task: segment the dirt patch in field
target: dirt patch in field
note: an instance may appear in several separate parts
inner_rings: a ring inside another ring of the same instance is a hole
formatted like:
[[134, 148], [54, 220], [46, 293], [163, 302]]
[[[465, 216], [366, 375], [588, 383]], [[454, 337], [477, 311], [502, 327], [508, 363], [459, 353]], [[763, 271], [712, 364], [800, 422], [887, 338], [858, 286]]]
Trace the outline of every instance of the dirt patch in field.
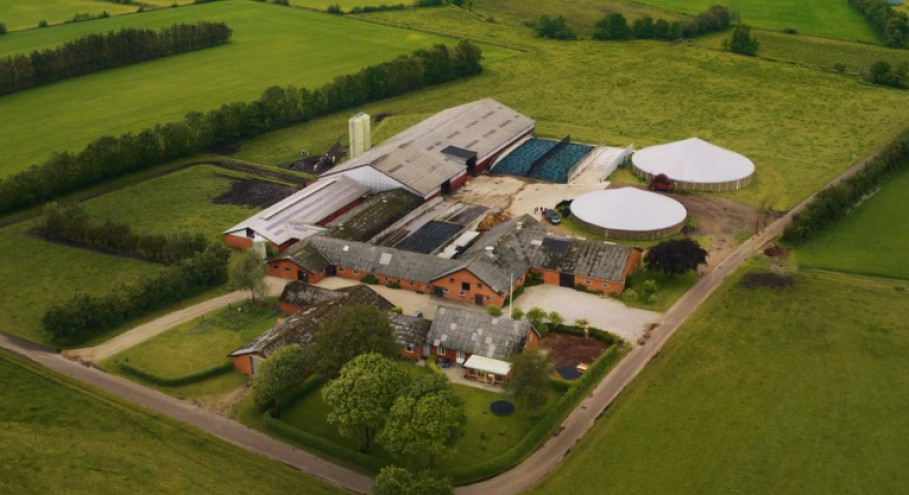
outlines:
[[781, 246], [773, 244], [764, 249], [764, 254], [769, 257], [774, 258], [784, 258], [789, 254], [789, 250]]
[[210, 148], [210, 152], [216, 154], [220, 155], [229, 156], [233, 155], [237, 153], [241, 150], [242, 146], [241, 142], [231, 142]]
[[230, 418], [234, 417], [240, 405], [251, 391], [250, 387], [245, 384], [223, 395], [196, 399], [193, 401], [199, 406], [216, 414]]
[[293, 162], [281, 164], [281, 167], [296, 171], [317, 175], [325, 172], [329, 170], [347, 154], [347, 147], [343, 146], [339, 142], [335, 142], [326, 154], [311, 156]]
[[551, 360], [555, 368], [567, 366], [574, 366], [580, 363], [592, 364], [608, 348], [607, 344], [594, 338], [579, 337], [561, 333], [551, 333], [542, 340], [542, 347], [548, 350]]
[[750, 290], [757, 288], [764, 287], [770, 288], [778, 290], [782, 290], [792, 286], [793, 282], [792, 276], [784, 274], [766, 273], [747, 273], [739, 283], [740, 286]]
[[230, 190], [212, 200], [216, 204], [229, 204], [265, 208], [289, 196], [298, 190], [294, 187], [264, 180], [232, 177], [227, 175], [217, 174], [218, 176], [229, 179], [233, 182]]

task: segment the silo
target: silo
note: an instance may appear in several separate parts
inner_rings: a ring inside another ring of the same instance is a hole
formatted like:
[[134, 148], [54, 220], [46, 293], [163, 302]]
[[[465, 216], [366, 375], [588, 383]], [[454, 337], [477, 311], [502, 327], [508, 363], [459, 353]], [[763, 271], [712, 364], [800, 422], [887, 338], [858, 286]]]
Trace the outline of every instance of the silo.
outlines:
[[348, 153], [350, 158], [358, 156], [371, 147], [370, 136], [370, 115], [360, 112], [349, 120], [349, 132], [350, 144]]

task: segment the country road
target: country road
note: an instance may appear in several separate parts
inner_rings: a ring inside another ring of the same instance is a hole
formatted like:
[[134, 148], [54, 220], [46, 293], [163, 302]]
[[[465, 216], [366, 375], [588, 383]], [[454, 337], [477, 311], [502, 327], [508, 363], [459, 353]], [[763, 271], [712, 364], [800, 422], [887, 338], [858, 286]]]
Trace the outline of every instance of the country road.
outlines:
[[[618, 395], [660, 350], [691, 313], [720, 285], [724, 279], [764, 245], [778, 236], [794, 214], [800, 211], [814, 198], [813, 194], [786, 214], [767, 226], [733, 251], [677, 301], [661, 318], [645, 344], [634, 348], [569, 416], [555, 435], [549, 438], [542, 447], [516, 467], [491, 479], [455, 489], [457, 495], [515, 495], [543, 479], [590, 429], [596, 420]], [[0, 332], [0, 347], [21, 355], [46, 367], [186, 423], [239, 446], [271, 458], [356, 493], [367, 493], [372, 481], [370, 477], [336, 465], [209, 411], [91, 367], [81, 365], [47, 349]], [[858, 172], [875, 154], [852, 167], [829, 184], [834, 184]], [[96, 359], [118, 347], [114, 340], [100, 346], [105, 352], [97, 351], [91, 357]], [[186, 314], [197, 315], [203, 303], [185, 310]], [[135, 335], [148, 336], [161, 328], [163, 324]]]

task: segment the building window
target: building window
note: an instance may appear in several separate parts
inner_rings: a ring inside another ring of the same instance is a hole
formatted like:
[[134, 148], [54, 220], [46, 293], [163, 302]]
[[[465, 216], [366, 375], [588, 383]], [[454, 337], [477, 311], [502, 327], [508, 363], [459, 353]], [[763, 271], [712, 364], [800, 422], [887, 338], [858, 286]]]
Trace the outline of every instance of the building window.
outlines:
[[590, 280], [586, 280], [585, 283], [585, 285], [589, 285], [587, 286], [591, 285], [591, 281]]
[[280, 265], [277, 264], [273, 265], [273, 269], [277, 270], [278, 268], [279, 270], [279, 266]]
[[449, 278], [449, 282], [454, 283], [454, 278], [452, 277], [453, 278]]
[[603, 289], [608, 289], [609, 287], [609, 285], [605, 283], [601, 284], [601, 286]]
[[290, 272], [290, 268], [289, 267], [285, 267], [284, 270], [286, 272]]
[[491, 297], [490, 296], [486, 296], [485, 299], [486, 301], [490, 301], [491, 299]]
[[409, 281], [409, 286], [413, 287], [412, 286], [414, 285], [413, 281]]
[[440, 355], [444, 355], [446, 352], [445, 346], [440, 344], [437, 348], [437, 353]]
[[405, 351], [408, 353], [413, 353], [414, 351], [414, 345], [410, 343], [407, 343], [405, 347]]
[[483, 287], [484, 286], [480, 283], [477, 283], [477, 289], [482, 289]]
[[449, 293], [449, 289], [447, 288], [443, 288], [442, 291], [444, 293]]
[[464, 297], [466, 296], [466, 292], [464, 291], [459, 291], [459, 296]]
[[344, 272], [345, 269], [342, 267], [338, 267], [337, 270], [338, 273]]
[[462, 282], [461, 285], [461, 289], [464, 291], [469, 291], [470, 289], [470, 283], [468, 282]]
[[359, 274], [358, 270], [353, 270], [352, 273], [353, 275], [357, 275]]

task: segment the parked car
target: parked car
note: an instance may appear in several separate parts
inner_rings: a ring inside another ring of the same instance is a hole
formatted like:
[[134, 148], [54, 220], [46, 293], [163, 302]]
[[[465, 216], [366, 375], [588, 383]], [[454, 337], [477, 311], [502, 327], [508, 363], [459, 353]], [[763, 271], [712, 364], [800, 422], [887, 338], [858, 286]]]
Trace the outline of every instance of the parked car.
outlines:
[[551, 224], [556, 225], [560, 224], [561, 219], [559, 214], [555, 210], [549, 209], [545, 209], [543, 213], [544, 218], [546, 218]]
[[438, 366], [441, 368], [448, 368], [452, 366], [453, 360], [450, 358], [442, 358], [438, 359]]

